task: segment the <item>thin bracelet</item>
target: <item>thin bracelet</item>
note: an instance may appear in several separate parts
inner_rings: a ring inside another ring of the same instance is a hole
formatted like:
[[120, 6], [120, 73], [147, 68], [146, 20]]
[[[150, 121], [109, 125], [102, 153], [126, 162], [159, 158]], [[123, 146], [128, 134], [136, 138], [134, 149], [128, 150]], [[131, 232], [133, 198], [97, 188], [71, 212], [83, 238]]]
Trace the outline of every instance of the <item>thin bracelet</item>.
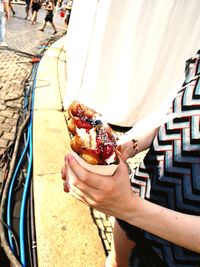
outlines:
[[134, 156], [139, 152], [138, 141], [133, 139], [132, 141], [133, 143], [133, 148], [135, 152], [136, 153], [132, 156]]

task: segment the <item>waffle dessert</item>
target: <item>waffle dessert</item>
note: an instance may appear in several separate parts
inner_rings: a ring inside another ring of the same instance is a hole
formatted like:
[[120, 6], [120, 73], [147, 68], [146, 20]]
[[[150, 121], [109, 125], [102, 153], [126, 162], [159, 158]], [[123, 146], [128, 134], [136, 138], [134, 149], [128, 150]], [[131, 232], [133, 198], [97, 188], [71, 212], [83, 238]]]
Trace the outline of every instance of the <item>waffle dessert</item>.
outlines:
[[103, 165], [118, 164], [119, 162], [118, 157], [116, 151], [120, 149], [117, 145], [117, 134], [109, 126], [103, 119], [102, 115], [98, 113], [92, 109], [82, 104], [78, 101], [73, 101], [70, 105], [68, 109], [68, 116], [67, 125], [70, 136], [70, 144], [73, 151], [77, 153], [80, 157], [88, 163], [94, 165]]

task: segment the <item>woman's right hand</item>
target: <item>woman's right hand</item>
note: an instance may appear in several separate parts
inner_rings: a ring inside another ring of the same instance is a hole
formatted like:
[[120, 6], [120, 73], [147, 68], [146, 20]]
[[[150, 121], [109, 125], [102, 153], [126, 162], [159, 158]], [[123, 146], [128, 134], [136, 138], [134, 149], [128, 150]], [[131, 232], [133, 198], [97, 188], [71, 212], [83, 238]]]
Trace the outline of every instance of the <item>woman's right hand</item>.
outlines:
[[93, 173], [83, 168], [76, 160], [72, 155], [68, 154], [65, 157], [64, 165], [61, 172], [62, 178], [64, 181], [64, 191], [69, 193], [80, 201], [91, 207], [96, 209], [109, 215], [123, 219], [129, 214], [129, 210], [135, 205], [134, 199], [134, 195], [131, 189], [129, 178], [127, 165], [120, 158], [120, 163], [115, 173], [111, 176], [106, 176]]

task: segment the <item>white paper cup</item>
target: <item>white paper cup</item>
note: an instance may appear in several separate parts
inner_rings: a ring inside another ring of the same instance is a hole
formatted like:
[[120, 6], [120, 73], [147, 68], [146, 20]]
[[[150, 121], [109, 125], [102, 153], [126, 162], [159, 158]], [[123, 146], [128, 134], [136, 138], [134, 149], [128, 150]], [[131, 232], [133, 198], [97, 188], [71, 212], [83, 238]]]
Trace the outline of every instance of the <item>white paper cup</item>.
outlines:
[[71, 153], [81, 166], [85, 168], [87, 170], [94, 173], [106, 176], [110, 176], [114, 174], [119, 165], [118, 164], [102, 165], [93, 165], [88, 163], [84, 160], [76, 153], [72, 150], [71, 149]]

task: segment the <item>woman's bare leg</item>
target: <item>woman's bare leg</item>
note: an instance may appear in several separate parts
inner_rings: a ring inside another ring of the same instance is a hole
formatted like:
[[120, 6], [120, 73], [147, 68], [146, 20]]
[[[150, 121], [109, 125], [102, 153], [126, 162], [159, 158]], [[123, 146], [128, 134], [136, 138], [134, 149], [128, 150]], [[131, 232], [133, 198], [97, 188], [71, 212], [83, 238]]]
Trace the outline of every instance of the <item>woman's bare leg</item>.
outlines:
[[108, 257], [107, 256], [105, 267], [127, 267], [128, 265], [128, 261], [131, 249], [135, 246], [135, 242], [131, 240], [128, 239], [125, 233], [121, 228], [117, 222], [115, 221], [113, 232], [113, 238], [111, 246], [111, 251]]
[[44, 31], [44, 30], [46, 26], [47, 22], [44, 20], [42, 27], [38, 30], [43, 31]]
[[57, 32], [55, 25], [53, 22], [50, 22], [54, 30], [54, 34], [58, 33]]
[[36, 23], [37, 19], [37, 11], [34, 11], [32, 17], [32, 24], [34, 25]]
[[35, 24], [36, 12], [37, 11], [33, 11], [32, 14], [32, 24]]

